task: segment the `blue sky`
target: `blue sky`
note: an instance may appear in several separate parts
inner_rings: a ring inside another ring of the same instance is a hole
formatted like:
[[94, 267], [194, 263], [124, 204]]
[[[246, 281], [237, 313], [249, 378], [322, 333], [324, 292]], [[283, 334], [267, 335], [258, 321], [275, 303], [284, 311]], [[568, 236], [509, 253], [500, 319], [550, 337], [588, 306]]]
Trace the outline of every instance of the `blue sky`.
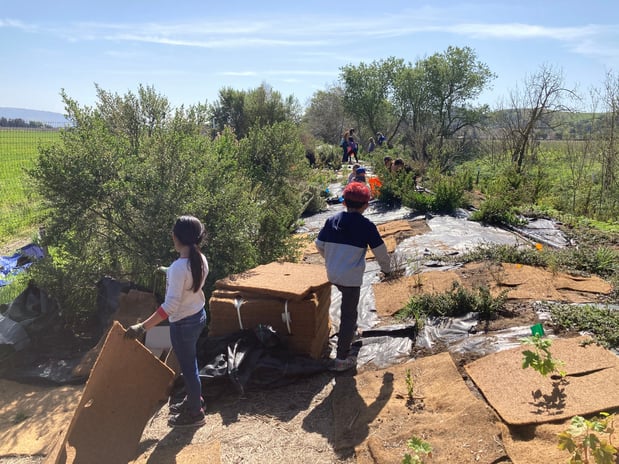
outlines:
[[449, 46], [471, 47], [497, 76], [489, 90], [480, 95], [480, 102], [493, 106], [523, 84], [523, 79], [548, 64], [563, 73], [566, 87], [578, 87], [584, 95], [592, 86], [600, 89], [608, 71], [619, 74], [619, 4], [616, 0], [562, 1], [545, 0], [477, 1], [418, 1], [414, 0], [354, 1], [293, 0], [289, 1], [132, 0], [50, 1], [29, 0], [24, 2], [4, 1], [0, 13], [0, 58], [3, 65], [0, 74], [0, 106], [65, 112], [59, 93], [63, 89], [83, 106], [96, 103], [95, 82], [105, 90], [122, 94], [137, 90], [139, 84], [151, 85], [175, 106], [215, 101], [221, 87], [250, 90], [265, 82], [285, 96], [292, 94], [304, 105], [316, 90], [324, 90], [338, 81], [341, 66], [383, 59], [392, 56], [412, 62], [444, 50]]

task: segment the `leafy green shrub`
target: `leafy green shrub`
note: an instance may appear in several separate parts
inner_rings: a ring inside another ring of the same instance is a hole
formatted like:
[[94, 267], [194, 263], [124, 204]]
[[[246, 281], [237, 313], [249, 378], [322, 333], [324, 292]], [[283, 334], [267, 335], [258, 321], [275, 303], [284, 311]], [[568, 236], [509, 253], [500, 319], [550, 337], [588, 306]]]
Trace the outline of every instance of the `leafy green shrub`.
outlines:
[[551, 268], [555, 270], [561, 269], [572, 272], [580, 271], [611, 278], [617, 274], [617, 264], [619, 256], [614, 249], [603, 246], [584, 245], [578, 248], [569, 247], [561, 249], [551, 249], [540, 244], [533, 247], [517, 245], [482, 243], [476, 247], [458, 256], [456, 261], [465, 263], [489, 260], [499, 263], [509, 263]]
[[30, 276], [37, 286], [43, 289], [58, 302], [59, 307], [67, 323], [77, 331], [81, 331], [87, 328], [90, 316], [96, 307], [97, 289], [96, 283], [104, 274], [99, 274], [100, 270], [99, 266], [89, 260], [75, 260], [63, 255], [60, 249], [56, 249], [54, 253], [55, 257], [48, 256], [33, 264], [29, 270]]
[[301, 143], [297, 126], [290, 122], [281, 122], [270, 126], [254, 127], [245, 139], [239, 142], [240, 175], [246, 172], [257, 195], [258, 213], [259, 228], [253, 241], [258, 253], [259, 263], [271, 262], [291, 252], [289, 237], [296, 227], [298, 219], [303, 211], [303, 198], [304, 184], [297, 179], [308, 179], [310, 169], [304, 161], [304, 149]]
[[304, 205], [302, 209], [302, 213], [310, 215], [320, 212], [326, 208], [326, 203], [325, 199], [323, 195], [323, 190], [319, 186], [315, 185], [311, 185], [302, 193], [302, 201]]
[[462, 254], [457, 257], [458, 262], [468, 263], [489, 260], [498, 263], [508, 263], [528, 265], [542, 267], [546, 267], [548, 263], [548, 253], [535, 248], [525, 247], [517, 245], [482, 243], [476, 247]]
[[296, 125], [288, 122], [252, 127], [246, 138], [239, 141], [231, 130], [225, 130], [213, 140], [202, 134], [208, 111], [201, 105], [173, 110], [166, 99], [150, 88], [140, 87], [138, 94], [114, 95], [99, 89], [96, 108], [83, 107], [63, 94], [68, 115], [74, 125], [62, 131], [58, 142], [42, 149], [30, 176], [38, 192], [46, 201], [46, 244], [57, 250], [52, 260], [43, 264], [36, 275], [39, 285], [62, 302], [66, 317], [81, 317], [94, 309], [91, 291], [98, 280], [106, 275], [117, 279], [146, 282], [157, 266], [170, 264], [177, 256], [171, 244], [170, 231], [177, 216], [190, 213], [204, 221], [208, 238], [203, 250], [209, 260], [210, 270], [205, 289], [208, 293], [217, 279], [286, 256], [292, 249], [290, 233], [295, 227], [304, 205], [303, 196], [308, 184], [296, 179], [309, 179], [309, 170]]
[[430, 182], [432, 186], [432, 193], [417, 191], [416, 179], [417, 175], [414, 170], [404, 170], [396, 172], [388, 172], [381, 163], [376, 169], [382, 183], [379, 196], [380, 201], [389, 205], [402, 205], [413, 209], [418, 212], [426, 212], [431, 211], [439, 213], [450, 213], [464, 204], [464, 190], [463, 186], [466, 181], [465, 177], [461, 178], [435, 173], [435, 179]]
[[432, 206], [432, 211], [439, 213], [451, 213], [463, 205], [464, 191], [463, 185], [459, 179], [452, 176], [442, 176], [433, 184], [434, 200]]
[[615, 274], [609, 277], [610, 282], [612, 286], [612, 289], [609, 295], [609, 301], [615, 302], [619, 302], [619, 274], [615, 272]]
[[479, 210], [473, 212], [470, 218], [471, 220], [493, 225], [517, 225], [521, 223], [517, 216], [513, 211], [511, 205], [503, 197], [490, 197], [481, 204]]
[[618, 272], [619, 253], [612, 248], [604, 246], [590, 245], [586, 245], [575, 248], [566, 248], [557, 253], [556, 259], [563, 267], [575, 270], [582, 271], [604, 277], [609, 277]]
[[550, 312], [552, 321], [557, 331], [587, 332], [592, 334], [594, 339], [600, 344], [609, 348], [615, 348], [619, 347], [619, 311], [608, 308], [604, 308], [591, 305], [575, 305], [547, 302], [543, 304]]
[[391, 174], [387, 174], [384, 176], [379, 176], [382, 184], [379, 189], [378, 200], [382, 203], [390, 207], [398, 206], [402, 204], [402, 200], [399, 188], [395, 182], [393, 182], [388, 176]]
[[401, 205], [415, 209], [414, 200], [416, 193], [415, 174], [412, 172], [401, 171], [394, 173], [385, 171], [385, 175], [381, 177], [382, 184], [380, 191], [379, 199], [387, 204], [394, 205], [403, 204]]
[[504, 290], [496, 297], [492, 296], [488, 288], [488, 287], [478, 287], [476, 299], [475, 309], [479, 314], [479, 318], [482, 320], [489, 320], [496, 317], [498, 313], [504, 310], [507, 299], [508, 290]]
[[3, 279], [9, 282], [9, 285], [0, 286], [0, 305], [4, 304], [8, 304], [14, 300], [18, 296], [27, 288], [28, 284], [32, 277], [27, 272], [23, 272], [13, 276], [8, 276]]
[[478, 312], [480, 320], [488, 320], [504, 309], [507, 291], [496, 297], [492, 296], [487, 288], [481, 287], [475, 291], [471, 291], [461, 286], [458, 282], [454, 281], [450, 290], [443, 293], [414, 295], [398, 314], [401, 319], [412, 317], [418, 320], [433, 316], [442, 316], [451, 317], [460, 316], [472, 312]]
[[315, 150], [316, 158], [316, 167], [321, 168], [328, 169], [334, 171], [339, 170], [342, 166], [341, 158], [342, 160], [341, 148], [328, 144], [321, 144], [316, 146]]
[[405, 206], [412, 208], [415, 211], [421, 213], [429, 212], [434, 210], [434, 206], [435, 200], [433, 196], [426, 193], [413, 191], [405, 196]]

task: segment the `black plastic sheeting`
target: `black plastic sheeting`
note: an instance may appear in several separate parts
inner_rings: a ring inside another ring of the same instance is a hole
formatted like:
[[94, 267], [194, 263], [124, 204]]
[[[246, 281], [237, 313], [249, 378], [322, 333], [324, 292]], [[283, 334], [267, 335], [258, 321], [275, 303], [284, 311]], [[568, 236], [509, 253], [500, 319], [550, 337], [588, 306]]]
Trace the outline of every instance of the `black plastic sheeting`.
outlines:
[[86, 376], [75, 376], [74, 369], [81, 363], [83, 356], [105, 336], [111, 324], [111, 317], [118, 308], [121, 293], [136, 287], [128, 282], [121, 282], [107, 277], [98, 282], [97, 310], [92, 318], [90, 327], [91, 335], [79, 337], [66, 326], [57, 302], [37, 287], [31, 284], [14, 300], [4, 309], [0, 308], [0, 377], [27, 382], [40, 382], [58, 384], [79, 384], [85, 382]]
[[198, 344], [198, 361], [204, 394], [211, 396], [218, 389], [212, 389], [213, 385], [229, 385], [241, 395], [247, 391], [273, 388], [294, 382], [303, 377], [323, 372], [328, 368], [325, 360], [316, 360], [306, 356], [295, 355], [287, 349], [275, 331], [270, 326], [259, 326], [254, 329], [242, 330], [227, 336], [217, 337], [202, 336]]
[[71, 373], [74, 367], [79, 364], [81, 357], [78, 348], [80, 341], [65, 326], [57, 302], [31, 283], [26, 289], [3, 310], [0, 316], [0, 375], [9, 379], [25, 381], [44, 381], [58, 384], [75, 383], [82, 383], [86, 378], [74, 378]]
[[[295, 355], [287, 349], [275, 331], [270, 326], [259, 326], [253, 330], [247, 329], [222, 337], [209, 337], [205, 335], [198, 341], [198, 363], [202, 385], [203, 397], [215, 397], [232, 389], [241, 395], [248, 391], [253, 391], [274, 388], [296, 382], [300, 379], [327, 371], [329, 363], [329, 359], [313, 359], [307, 356]], [[354, 341], [352, 352], [358, 356], [358, 365], [371, 362], [380, 367], [386, 367], [393, 364], [394, 357], [410, 357], [416, 334], [415, 327], [401, 325], [366, 331]], [[175, 384], [171, 398], [171, 403], [180, 401], [185, 396], [182, 375]]]
[[127, 293], [132, 289], [137, 288], [128, 281], [120, 281], [106, 276], [97, 283], [97, 297], [96, 304], [97, 310], [93, 317], [93, 330], [97, 339], [106, 335], [111, 323], [112, 315], [118, 310], [120, 303], [120, 298], [122, 293]]

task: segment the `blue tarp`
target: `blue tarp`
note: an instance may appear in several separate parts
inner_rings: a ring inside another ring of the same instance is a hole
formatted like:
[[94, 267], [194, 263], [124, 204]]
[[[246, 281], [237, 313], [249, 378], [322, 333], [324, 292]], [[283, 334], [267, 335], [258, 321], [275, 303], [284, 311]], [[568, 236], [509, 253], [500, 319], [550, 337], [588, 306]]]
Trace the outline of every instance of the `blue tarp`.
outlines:
[[11, 256], [0, 256], [0, 287], [9, 285], [12, 277], [24, 271], [36, 260], [43, 258], [45, 254], [42, 248], [34, 244], [29, 244], [19, 249], [16, 253]]

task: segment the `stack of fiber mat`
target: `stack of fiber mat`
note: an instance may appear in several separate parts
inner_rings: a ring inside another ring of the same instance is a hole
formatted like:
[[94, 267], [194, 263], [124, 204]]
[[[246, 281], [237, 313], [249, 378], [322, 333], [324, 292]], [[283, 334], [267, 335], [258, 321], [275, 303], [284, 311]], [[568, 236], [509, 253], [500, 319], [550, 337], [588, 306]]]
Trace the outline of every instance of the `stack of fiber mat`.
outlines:
[[209, 327], [209, 336], [220, 336], [230, 334], [242, 329], [252, 329], [261, 324], [271, 326], [281, 337], [291, 351], [317, 359], [321, 357], [327, 343], [330, 329], [329, 312], [331, 297], [331, 285], [328, 281], [324, 267], [320, 265], [275, 262], [254, 268], [248, 271], [221, 279], [214, 284], [216, 288], [209, 301], [210, 320]]

